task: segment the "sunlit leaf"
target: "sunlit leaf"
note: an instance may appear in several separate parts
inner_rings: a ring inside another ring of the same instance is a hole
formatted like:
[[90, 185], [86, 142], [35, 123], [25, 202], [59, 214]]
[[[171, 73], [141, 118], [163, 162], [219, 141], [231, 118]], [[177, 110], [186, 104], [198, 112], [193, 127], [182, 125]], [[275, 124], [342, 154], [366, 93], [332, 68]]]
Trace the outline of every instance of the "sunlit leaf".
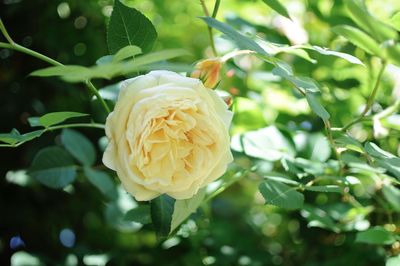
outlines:
[[157, 37], [157, 33], [151, 21], [136, 9], [128, 7], [121, 3], [120, 0], [114, 0], [114, 6], [109, 23], [107, 33], [107, 41], [109, 48], [111, 54], [115, 54], [122, 48], [129, 45], [137, 46], [141, 48], [143, 52], [147, 52], [151, 50]]
[[326, 48], [324, 48], [317, 46], [312, 46], [304, 45], [300, 47], [302, 47], [306, 49], [310, 49], [319, 53], [323, 55], [333, 56], [341, 58], [353, 64], [365, 65], [359, 60], [359, 59], [352, 55], [340, 52], [330, 50]]
[[258, 45], [255, 41], [239, 32], [227, 24], [221, 22], [210, 17], [201, 17], [202, 20], [209, 26], [216, 29], [221, 32], [223, 33], [235, 43], [240, 49], [253, 51], [261, 55], [268, 56], [267, 52]]
[[356, 23], [359, 26], [372, 36], [379, 42], [381, 42], [392, 39], [397, 39], [397, 35], [396, 31], [371, 15], [367, 9], [364, 1], [360, 0], [346, 0], [344, 2], [352, 18]]
[[362, 49], [372, 55], [378, 55], [378, 56], [382, 54], [381, 49], [376, 41], [367, 34], [360, 30], [354, 27], [346, 25], [341, 25], [332, 28], [332, 31], [339, 35], [343, 36], [345, 38], [356, 46]]
[[128, 58], [132, 58], [141, 53], [142, 51], [139, 47], [131, 45], [127, 46], [126, 46], [121, 49], [113, 56], [112, 61], [113, 62], [118, 62], [124, 60]]
[[184, 200], [176, 200], [175, 203], [174, 208], [174, 212], [172, 218], [171, 227], [171, 231], [173, 231], [185, 220], [193, 213], [195, 212], [202, 202], [203, 198], [204, 200], [206, 190], [204, 189], [200, 189], [197, 194], [192, 197], [192, 198]]
[[40, 124], [45, 127], [49, 127], [63, 122], [68, 119], [73, 118], [85, 116], [89, 115], [87, 114], [76, 112], [52, 112], [54, 113], [49, 113], [42, 116], [39, 119]]
[[289, 19], [291, 19], [289, 14], [285, 7], [277, 0], [263, 0], [263, 2], [269, 6], [271, 8], [281, 15]]
[[0, 142], [3, 142], [7, 144], [0, 144], [0, 146], [7, 147], [15, 147], [40, 136], [44, 133], [44, 130], [38, 130], [30, 132], [24, 134], [20, 134], [17, 129], [13, 129], [10, 133], [1, 133], [0, 136]]

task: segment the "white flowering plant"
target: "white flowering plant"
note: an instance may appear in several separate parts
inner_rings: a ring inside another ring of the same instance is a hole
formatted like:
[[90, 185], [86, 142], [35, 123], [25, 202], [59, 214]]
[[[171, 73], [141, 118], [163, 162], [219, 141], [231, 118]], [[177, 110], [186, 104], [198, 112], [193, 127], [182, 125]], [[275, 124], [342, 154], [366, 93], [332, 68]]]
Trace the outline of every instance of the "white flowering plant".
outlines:
[[[400, 13], [384, 22], [371, 13], [361, 0], [344, 0], [345, 22], [330, 28], [336, 41], [328, 48], [308, 42], [308, 34], [294, 15], [278, 1], [264, 0], [264, 8], [270, 8], [279, 15], [280, 23], [276, 30], [287, 37], [287, 43], [277, 43], [265, 33], [260, 25], [237, 26], [239, 22], [232, 19], [217, 19], [218, 11], [224, 6], [217, 0], [211, 12], [204, 1], [198, 1], [205, 15], [198, 18], [209, 37], [209, 44], [202, 58], [196, 58], [184, 49], [157, 49], [158, 35], [155, 27], [147, 17], [131, 5], [115, 0], [107, 28], [108, 55], [101, 56], [93, 66], [68, 65], [14, 42], [12, 28], [7, 28], [7, 21], [0, 20], [1, 37], [0, 48], [29, 55], [50, 65], [44, 69], [33, 69], [28, 78], [55, 78], [75, 86], [85, 86], [101, 116], [66, 109], [27, 118], [31, 131], [22, 134], [16, 129], [0, 134], [0, 147], [17, 149], [46, 136], [48, 132], [55, 132], [59, 136], [53, 144], [37, 152], [25, 174], [33, 181], [55, 190], [73, 191], [78, 179], [91, 184], [103, 194], [101, 201], [107, 202], [106, 212], [115, 213], [114, 224], [124, 228], [151, 228], [161, 241], [184, 234], [181, 225], [193, 221], [208, 220], [200, 212], [229, 188], [256, 185], [258, 189], [252, 192], [253, 204], [299, 214], [309, 227], [322, 228], [336, 234], [353, 234], [357, 243], [381, 246], [389, 266], [400, 262], [400, 188], [400, 159], [398, 155], [399, 106], [398, 85], [400, 74]], [[362, 80], [365, 91], [349, 95], [338, 83], [348, 79]], [[80, 129], [102, 131], [98, 147]], [[129, 202], [127, 209], [117, 204], [124, 200]], [[339, 50], [351, 46], [353, 53]], [[352, 108], [346, 101], [357, 102]], [[314, 73], [305, 68], [318, 68]], [[325, 64], [323, 60], [329, 60], [333, 65]], [[388, 87], [394, 91], [388, 96]], [[385, 96], [380, 88], [385, 87]]]

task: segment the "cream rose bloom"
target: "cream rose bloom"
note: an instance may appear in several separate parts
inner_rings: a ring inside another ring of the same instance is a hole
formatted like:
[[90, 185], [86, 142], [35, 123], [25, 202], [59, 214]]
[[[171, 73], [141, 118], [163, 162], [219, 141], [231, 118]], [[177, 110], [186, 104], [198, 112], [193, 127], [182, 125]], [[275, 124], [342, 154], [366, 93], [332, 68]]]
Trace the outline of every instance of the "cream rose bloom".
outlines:
[[176, 199], [187, 199], [196, 194], [199, 189], [223, 175], [232, 158], [228, 131], [232, 117], [232, 113], [222, 99], [212, 90], [205, 88], [199, 79], [185, 77], [171, 71], [153, 71], [148, 74], [124, 81], [121, 85], [121, 90], [114, 110], [108, 117], [106, 123], [106, 133], [109, 143], [103, 157], [103, 163], [109, 168], [116, 171], [125, 189], [139, 201], [150, 200], [164, 193]]

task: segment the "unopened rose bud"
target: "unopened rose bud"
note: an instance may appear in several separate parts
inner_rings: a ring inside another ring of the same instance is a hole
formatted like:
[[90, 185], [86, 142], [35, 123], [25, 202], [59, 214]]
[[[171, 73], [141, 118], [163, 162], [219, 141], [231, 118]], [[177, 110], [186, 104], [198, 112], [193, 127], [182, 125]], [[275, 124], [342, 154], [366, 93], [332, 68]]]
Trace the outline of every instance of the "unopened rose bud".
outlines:
[[195, 67], [195, 71], [192, 72], [191, 77], [201, 79], [205, 87], [210, 88], [212, 89], [216, 87], [220, 80], [220, 71], [222, 66], [222, 62], [220, 58], [214, 58], [212, 59], [206, 59], [201, 61], [197, 63]]

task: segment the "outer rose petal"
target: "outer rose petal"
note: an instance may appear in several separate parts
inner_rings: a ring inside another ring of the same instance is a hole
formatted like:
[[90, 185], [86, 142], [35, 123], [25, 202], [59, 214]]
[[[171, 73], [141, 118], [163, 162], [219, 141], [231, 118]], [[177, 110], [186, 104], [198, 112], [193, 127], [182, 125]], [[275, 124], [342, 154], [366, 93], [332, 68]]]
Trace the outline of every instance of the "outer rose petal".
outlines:
[[[226, 170], [227, 166], [232, 160], [228, 132], [232, 114], [225, 103], [215, 92], [205, 88], [199, 79], [185, 77], [171, 71], [153, 71], [146, 75], [127, 80], [121, 83], [121, 90], [114, 110], [107, 119], [106, 126], [106, 134], [109, 139], [109, 144], [103, 156], [103, 161], [106, 166], [116, 171], [125, 189], [138, 200], [149, 200], [165, 193], [177, 199], [186, 199], [192, 197], [201, 188], [221, 176]], [[166, 143], [161, 147], [156, 143]]]

